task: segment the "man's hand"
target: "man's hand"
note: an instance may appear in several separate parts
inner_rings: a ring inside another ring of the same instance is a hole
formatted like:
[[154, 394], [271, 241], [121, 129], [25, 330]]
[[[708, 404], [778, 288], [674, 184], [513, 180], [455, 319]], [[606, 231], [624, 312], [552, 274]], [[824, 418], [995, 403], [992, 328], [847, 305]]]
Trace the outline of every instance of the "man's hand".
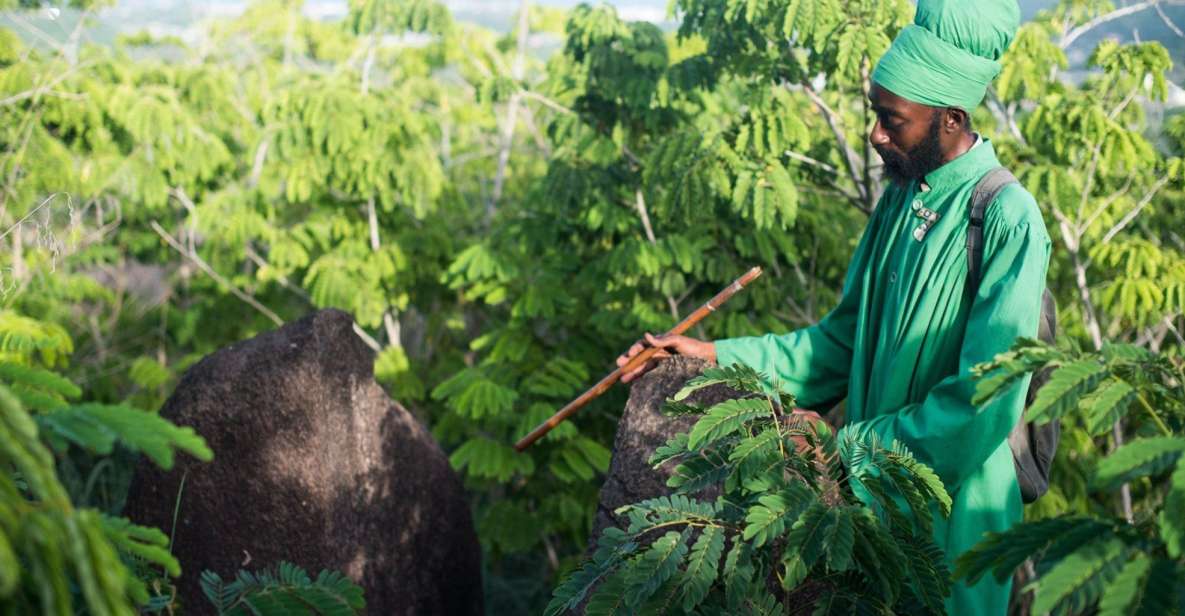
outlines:
[[619, 367], [625, 366], [632, 358], [640, 353], [647, 347], [656, 347], [660, 349], [647, 362], [622, 376], [621, 382], [629, 382], [653, 368], [658, 359], [670, 357], [675, 354], [704, 359], [714, 363], [716, 359], [715, 346], [713, 342], [700, 340], [682, 335], [665, 335], [656, 337], [646, 332], [643, 340], [636, 343], [624, 354], [618, 357], [616, 362]]
[[[819, 414], [813, 411], [796, 408], [791, 411], [790, 421], [805, 422], [804, 428], [813, 432], [817, 432], [817, 424], [830, 425]], [[804, 436], [791, 436], [797, 447], [799, 453], [805, 453], [810, 450], [810, 446]], [[815, 453], [821, 454], [821, 450]]]

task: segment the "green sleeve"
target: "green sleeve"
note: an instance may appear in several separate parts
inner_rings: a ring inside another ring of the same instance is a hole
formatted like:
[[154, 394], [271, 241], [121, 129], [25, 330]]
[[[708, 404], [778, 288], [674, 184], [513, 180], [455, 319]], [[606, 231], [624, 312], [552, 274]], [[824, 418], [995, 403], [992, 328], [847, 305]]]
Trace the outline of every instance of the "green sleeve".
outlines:
[[800, 407], [811, 408], [836, 401], [846, 394], [851, 366], [856, 325], [862, 294], [863, 281], [877, 218], [874, 213], [849, 264], [840, 303], [815, 325], [788, 333], [717, 340], [715, 344], [718, 365], [742, 364], [757, 370], [778, 383], [787, 392], [795, 396]]
[[1050, 251], [1050, 240], [1043, 224], [1025, 221], [1011, 230], [985, 262], [980, 287], [970, 309], [965, 336], [960, 352], [958, 373], [938, 382], [921, 402], [844, 427], [839, 433], [841, 445], [848, 432], [858, 437], [874, 432], [886, 446], [894, 440], [902, 442], [918, 459], [933, 468], [950, 491], [954, 491], [969, 474], [980, 468], [1006, 438], [1021, 416], [1030, 376], [1018, 380], [991, 401], [981, 406], [970, 404], [977, 383], [970, 373], [972, 367], [1008, 350], [1018, 336], [1036, 337]]

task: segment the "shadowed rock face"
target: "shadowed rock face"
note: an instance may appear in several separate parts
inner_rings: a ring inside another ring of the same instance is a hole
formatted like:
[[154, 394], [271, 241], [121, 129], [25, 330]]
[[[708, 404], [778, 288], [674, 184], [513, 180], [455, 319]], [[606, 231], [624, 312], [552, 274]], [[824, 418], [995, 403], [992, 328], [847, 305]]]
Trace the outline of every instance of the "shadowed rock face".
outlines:
[[[669, 417], [660, 413], [663, 403], [681, 389], [688, 380], [699, 375], [708, 363], [702, 360], [677, 356], [659, 362], [654, 369], [632, 384], [629, 399], [618, 425], [610, 466], [600, 494], [600, 500], [589, 545], [593, 550], [602, 530], [611, 525], [628, 526], [627, 518], [613, 514], [617, 507], [672, 493], [665, 483], [675, 468], [671, 463], [658, 470], [651, 468], [647, 461], [656, 449], [678, 433], [689, 431], [699, 416]], [[687, 401], [708, 405], [739, 397], [738, 393], [721, 385], [701, 389], [691, 395]], [[705, 491], [699, 497], [711, 501], [718, 493]]]
[[[324, 568], [340, 570], [364, 587], [368, 614], [397, 615], [482, 614], [480, 550], [460, 482], [437, 443], [409, 412], [388, 398], [373, 378], [373, 354], [352, 331], [352, 318], [337, 310], [323, 310], [276, 330], [216, 352], [189, 369], [160, 414], [176, 423], [191, 426], [206, 438], [216, 457], [207, 465], [184, 458], [167, 474], [145, 462], [138, 468], [125, 513], [136, 522], [153, 525], [175, 536], [173, 551], [185, 569], [178, 588], [187, 614], [210, 612], [199, 588], [199, 573], [209, 568], [227, 579], [240, 567], [257, 568], [289, 560], [315, 573]], [[172, 513], [179, 497], [180, 507], [174, 530]]]

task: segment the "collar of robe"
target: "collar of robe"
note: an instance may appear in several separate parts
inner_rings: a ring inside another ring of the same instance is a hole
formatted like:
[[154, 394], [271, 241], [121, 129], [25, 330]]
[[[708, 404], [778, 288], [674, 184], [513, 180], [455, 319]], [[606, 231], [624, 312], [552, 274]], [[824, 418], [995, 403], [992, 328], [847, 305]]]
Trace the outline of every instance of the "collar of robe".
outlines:
[[983, 172], [999, 164], [991, 142], [987, 137], [980, 136], [979, 141], [968, 150], [953, 160], [926, 175], [918, 188], [925, 193], [931, 189], [948, 190], [958, 187], [967, 181], [982, 176]]

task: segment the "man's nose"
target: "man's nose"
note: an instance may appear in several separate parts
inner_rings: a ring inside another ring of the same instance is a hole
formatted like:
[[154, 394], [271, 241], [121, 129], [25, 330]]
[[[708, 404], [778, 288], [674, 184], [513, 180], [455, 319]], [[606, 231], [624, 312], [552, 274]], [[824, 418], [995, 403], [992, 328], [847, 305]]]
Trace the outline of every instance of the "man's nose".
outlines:
[[886, 132], [882, 129], [880, 121], [878, 119], [874, 125], [872, 130], [869, 135], [869, 140], [872, 145], [877, 146], [882, 146], [888, 144], [890, 140]]

